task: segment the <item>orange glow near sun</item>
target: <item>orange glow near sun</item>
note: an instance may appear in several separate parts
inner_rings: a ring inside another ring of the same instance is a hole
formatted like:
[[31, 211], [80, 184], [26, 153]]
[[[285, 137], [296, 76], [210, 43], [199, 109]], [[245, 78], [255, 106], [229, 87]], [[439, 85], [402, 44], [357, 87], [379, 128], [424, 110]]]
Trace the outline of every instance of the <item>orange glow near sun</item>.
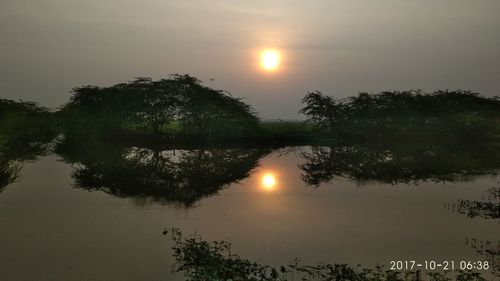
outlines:
[[281, 61], [281, 57], [280, 53], [276, 50], [271, 49], [267, 49], [267, 50], [262, 51], [260, 55], [260, 64], [263, 69], [267, 71], [276, 71], [279, 67]]

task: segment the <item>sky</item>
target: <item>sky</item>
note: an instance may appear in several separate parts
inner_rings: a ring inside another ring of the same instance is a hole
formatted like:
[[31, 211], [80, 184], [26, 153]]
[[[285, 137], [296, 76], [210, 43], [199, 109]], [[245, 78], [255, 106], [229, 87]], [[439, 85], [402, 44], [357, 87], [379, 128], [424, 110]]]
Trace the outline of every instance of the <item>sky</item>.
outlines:
[[[389, 0], [381, 1], [365, 0], [267, 1], [159, 0], [0, 0], [0, 97], [35, 101], [44, 106], [54, 108], [68, 102], [72, 88], [85, 85], [109, 86], [139, 77], [166, 78], [171, 73], [190, 74], [202, 80], [206, 86], [228, 91], [252, 105], [263, 119], [303, 119], [298, 113], [301, 98], [309, 91], [319, 90], [326, 94], [342, 97], [355, 95], [360, 92], [374, 93], [386, 90], [420, 89], [427, 91], [442, 89], [460, 89], [476, 91], [486, 96], [500, 95], [500, 0]], [[264, 71], [259, 65], [259, 52], [269, 48], [277, 50], [282, 58], [276, 71]]]

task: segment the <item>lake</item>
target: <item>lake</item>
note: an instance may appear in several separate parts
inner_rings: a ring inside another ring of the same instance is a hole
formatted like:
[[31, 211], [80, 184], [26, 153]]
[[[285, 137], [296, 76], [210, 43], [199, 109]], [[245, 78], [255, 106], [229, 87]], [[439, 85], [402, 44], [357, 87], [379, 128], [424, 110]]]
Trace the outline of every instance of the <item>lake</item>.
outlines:
[[265, 264], [278, 265], [290, 262], [297, 258], [307, 264], [318, 262], [360, 264], [365, 267], [373, 267], [379, 264], [389, 267], [391, 261], [403, 260], [468, 261], [488, 261], [491, 266], [485, 273], [491, 280], [497, 280], [500, 267], [499, 172], [500, 166], [500, 147], [493, 145], [451, 145], [423, 144], [274, 147], [157, 147], [133, 145], [116, 145], [86, 140], [62, 139], [53, 142], [4, 145], [2, 149], [0, 197], [0, 280], [184, 280], [182, 272], [173, 273], [172, 241], [163, 233], [164, 229], [179, 228], [184, 234], [196, 234], [207, 240], [226, 240], [232, 243], [233, 251], [243, 257]]

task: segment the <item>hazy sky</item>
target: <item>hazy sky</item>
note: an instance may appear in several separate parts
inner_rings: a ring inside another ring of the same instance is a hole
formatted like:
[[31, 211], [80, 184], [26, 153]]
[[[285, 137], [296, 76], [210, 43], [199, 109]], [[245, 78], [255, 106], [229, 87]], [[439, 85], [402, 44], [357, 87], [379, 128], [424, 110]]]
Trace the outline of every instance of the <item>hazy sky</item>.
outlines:
[[[286, 1], [154, 0], [0, 0], [0, 97], [38, 101], [43, 106], [56, 107], [68, 100], [71, 88], [89, 84], [107, 86], [142, 76], [162, 78], [171, 73], [189, 73], [204, 81], [205, 85], [229, 91], [235, 96], [244, 98], [265, 118], [297, 119], [301, 99], [307, 91], [318, 90], [337, 96], [354, 95], [361, 91], [375, 92], [386, 90], [424, 89], [470, 89], [489, 96], [500, 94], [500, 0], [455, 0], [315, 1], [290, 0]], [[258, 68], [258, 51], [265, 48], [275, 48], [282, 52], [282, 63], [278, 71], [271, 74]]]

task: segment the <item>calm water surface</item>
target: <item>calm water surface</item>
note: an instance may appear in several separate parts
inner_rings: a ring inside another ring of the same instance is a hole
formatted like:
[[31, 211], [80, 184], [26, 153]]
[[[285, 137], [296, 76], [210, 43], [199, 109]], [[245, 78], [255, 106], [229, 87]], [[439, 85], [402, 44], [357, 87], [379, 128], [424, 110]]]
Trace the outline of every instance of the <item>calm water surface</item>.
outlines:
[[[437, 148], [413, 151], [315, 147], [292, 147], [278, 150], [245, 148], [176, 150], [129, 147], [115, 147], [60, 143], [32, 160], [16, 158], [4, 165], [18, 166], [18, 172], [0, 190], [0, 280], [183, 280], [182, 273], [172, 273], [173, 261], [169, 237], [162, 234], [164, 228], [178, 227], [186, 234], [197, 234], [208, 240], [230, 240], [237, 255], [267, 264], [283, 264], [298, 257], [305, 263], [323, 262], [360, 264], [371, 268], [378, 263], [388, 265], [390, 260], [490, 260], [498, 269], [500, 226], [498, 215], [498, 188], [500, 179], [494, 173], [500, 166], [495, 154], [482, 155], [477, 151], [446, 151], [442, 156]], [[485, 207], [478, 202], [494, 202]]]

